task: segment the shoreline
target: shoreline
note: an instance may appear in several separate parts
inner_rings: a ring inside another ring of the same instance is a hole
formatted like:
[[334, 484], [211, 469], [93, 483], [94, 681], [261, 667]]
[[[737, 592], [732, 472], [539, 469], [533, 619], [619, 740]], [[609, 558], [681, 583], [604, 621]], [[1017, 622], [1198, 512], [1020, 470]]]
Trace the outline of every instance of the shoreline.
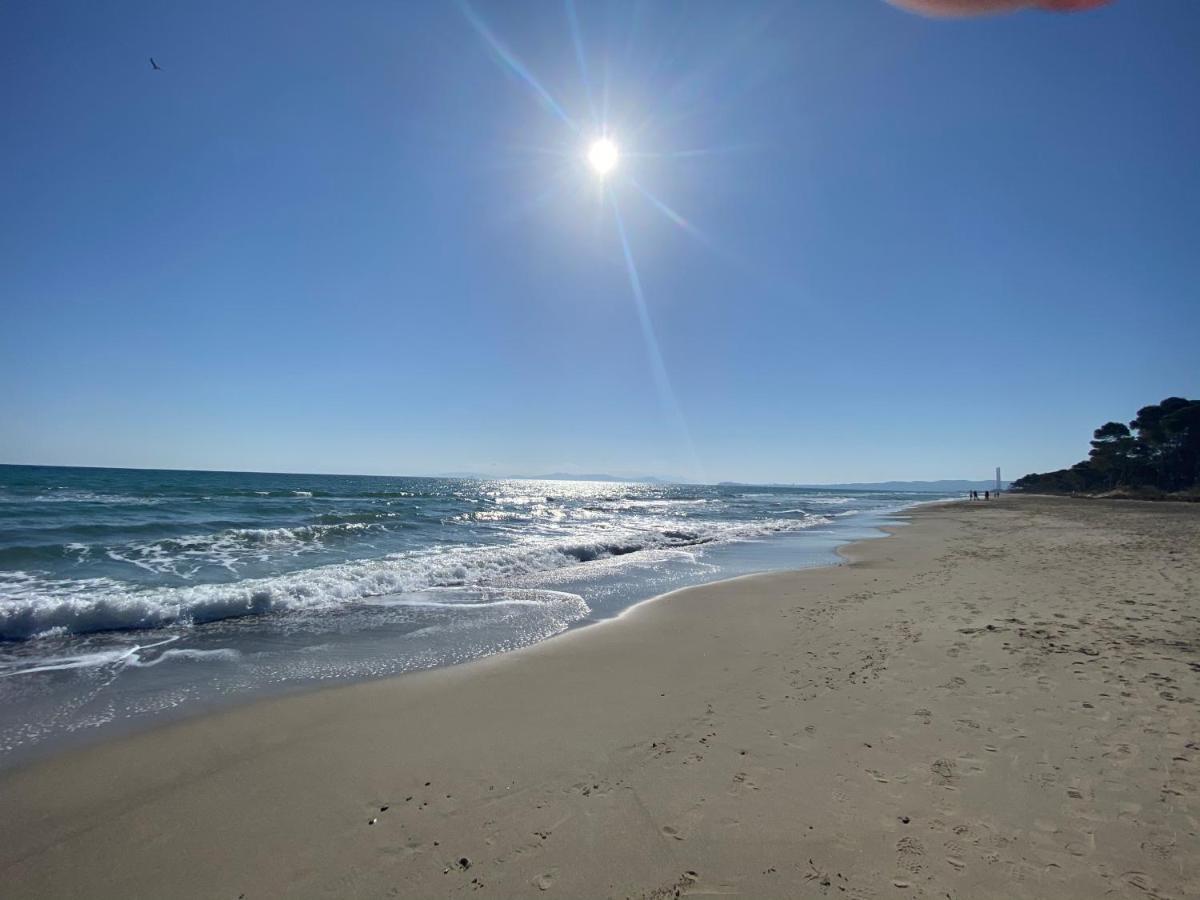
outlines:
[[82, 728], [9, 752], [0, 761], [0, 775], [22, 769], [65, 753], [80, 752], [114, 740], [135, 736], [258, 703], [311, 693], [317, 693], [376, 681], [410, 677], [414, 675], [470, 665], [495, 656], [505, 656], [521, 652], [572, 633], [620, 620], [633, 609], [680, 591], [779, 572], [797, 572], [845, 563], [842, 549], [860, 542], [886, 538], [895, 522], [904, 520], [913, 509], [955, 501], [952, 497], [913, 502], [897, 510], [863, 514], [864, 521], [844, 524], [859, 535], [836, 538], [828, 551], [829, 561], [792, 568], [770, 568], [732, 575], [722, 575], [714, 580], [688, 583], [637, 600], [613, 614], [594, 618], [592, 613], [580, 620], [569, 624], [559, 633], [516, 648], [488, 653], [461, 662], [440, 663], [384, 675], [354, 675], [329, 681], [284, 682], [236, 694], [218, 695], [142, 717], [119, 722], [106, 722], [98, 727]]
[[1021, 497], [992, 504], [934, 504], [905, 511], [911, 525], [836, 549], [851, 564], [753, 575], [673, 591], [627, 608], [620, 616], [514, 651], [454, 666], [265, 699], [65, 752], [0, 773], [0, 874], [13, 897], [85, 893], [92, 896], [441, 896], [487, 890], [494, 896], [657, 896], [728, 893], [757, 896], [883, 895], [1026, 896], [1179, 895], [1200, 885], [1194, 695], [1200, 663], [1195, 595], [1200, 518], [1190, 506], [1087, 504]]

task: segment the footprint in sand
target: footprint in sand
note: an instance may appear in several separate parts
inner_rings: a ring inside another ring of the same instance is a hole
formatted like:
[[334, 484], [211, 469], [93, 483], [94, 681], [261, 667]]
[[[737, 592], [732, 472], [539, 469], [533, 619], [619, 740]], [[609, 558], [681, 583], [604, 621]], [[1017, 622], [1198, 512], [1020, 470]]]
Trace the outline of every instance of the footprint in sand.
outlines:
[[1134, 802], [1120, 802], [1117, 804], [1118, 812], [1118, 818], [1137, 823], [1141, 822], [1138, 817], [1142, 810], [1141, 804]]
[[985, 769], [980, 759], [968, 754], [959, 757], [959, 762], [969, 775], [983, 773]]
[[1141, 849], [1145, 852], [1163, 860], [1167, 859], [1175, 852], [1176, 840], [1173, 835], [1163, 832], [1152, 832], [1145, 841], [1141, 842]]
[[734, 787], [735, 791], [739, 787], [743, 787], [752, 790], [758, 790], [758, 787], [746, 772], [738, 772], [733, 777]]
[[662, 827], [661, 831], [664, 835], [679, 841], [683, 841], [685, 839], [675, 827], [668, 825]]
[[1154, 888], [1154, 884], [1150, 877], [1145, 873], [1138, 871], [1128, 871], [1123, 873], [1119, 876], [1119, 880], [1123, 883], [1147, 894], [1153, 896]]
[[945, 759], [937, 759], [931, 763], [930, 768], [931, 772], [943, 783], [948, 783], [953, 780], [955, 773], [955, 767], [952, 761]]
[[921, 841], [913, 837], [905, 836], [898, 841], [896, 847], [900, 867], [914, 874], [920, 872], [923, 866], [926, 851]]
[[959, 842], [954, 840], [949, 840], [944, 843], [944, 848], [950, 856], [961, 857], [965, 854], [966, 850], [965, 846]]
[[1129, 761], [1135, 756], [1136, 752], [1135, 748], [1131, 744], [1125, 743], [1117, 743], [1112, 745], [1103, 755], [1104, 758], [1112, 760], [1118, 763], [1124, 763]]
[[1059, 775], [1054, 771], [1042, 771], [1037, 774], [1037, 780], [1043, 789], [1052, 787], [1058, 784], [1059, 780]]
[[547, 872], [537, 876], [532, 881], [533, 885], [542, 891], [546, 891], [551, 888], [558, 873], [558, 869], [552, 869]]
[[1064, 849], [1071, 855], [1077, 857], [1083, 857], [1089, 855], [1091, 851], [1090, 843], [1086, 841], [1073, 841], [1066, 844]]

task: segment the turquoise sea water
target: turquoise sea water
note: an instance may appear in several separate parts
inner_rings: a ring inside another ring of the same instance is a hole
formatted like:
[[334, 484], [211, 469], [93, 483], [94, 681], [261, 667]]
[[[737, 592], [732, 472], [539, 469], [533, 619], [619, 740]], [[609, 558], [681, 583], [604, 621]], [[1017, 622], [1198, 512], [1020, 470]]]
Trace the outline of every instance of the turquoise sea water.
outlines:
[[572, 627], [616, 615], [637, 601], [674, 588], [750, 572], [831, 563], [836, 544], [868, 534], [890, 514], [929, 495], [834, 492], [797, 488], [158, 471], [0, 466], [0, 764], [45, 743], [125, 722], [204, 707], [228, 698], [334, 680], [373, 677], [458, 662], [529, 644]]

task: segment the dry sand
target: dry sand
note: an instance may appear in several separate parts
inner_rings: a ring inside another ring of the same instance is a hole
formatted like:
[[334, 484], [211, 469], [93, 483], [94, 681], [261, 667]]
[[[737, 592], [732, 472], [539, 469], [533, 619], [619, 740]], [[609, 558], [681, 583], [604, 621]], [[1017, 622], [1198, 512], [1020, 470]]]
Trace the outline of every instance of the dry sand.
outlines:
[[0, 778], [0, 893], [7, 897], [539, 896], [614, 897], [1179, 897], [1200, 895], [1200, 713], [1200, 506], [1005, 497], [1001, 502], [924, 508], [895, 536], [852, 546], [849, 566], [747, 578], [679, 592], [636, 608], [616, 622], [578, 631], [522, 651], [447, 670], [262, 702], [52, 758]]

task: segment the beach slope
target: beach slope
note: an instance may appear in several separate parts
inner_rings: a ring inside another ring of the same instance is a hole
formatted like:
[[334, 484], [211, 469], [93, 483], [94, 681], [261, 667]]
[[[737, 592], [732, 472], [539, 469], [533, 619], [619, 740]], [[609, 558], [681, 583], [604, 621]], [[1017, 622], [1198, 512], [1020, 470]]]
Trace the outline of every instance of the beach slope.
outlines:
[[745, 578], [679, 592], [632, 609], [619, 620], [460, 667], [256, 703], [56, 756], [0, 776], [0, 879], [5, 897], [547, 896], [610, 897], [1180, 897], [1200, 894], [1200, 506], [1007, 497], [998, 502], [924, 507], [894, 536], [851, 546], [847, 566]]

